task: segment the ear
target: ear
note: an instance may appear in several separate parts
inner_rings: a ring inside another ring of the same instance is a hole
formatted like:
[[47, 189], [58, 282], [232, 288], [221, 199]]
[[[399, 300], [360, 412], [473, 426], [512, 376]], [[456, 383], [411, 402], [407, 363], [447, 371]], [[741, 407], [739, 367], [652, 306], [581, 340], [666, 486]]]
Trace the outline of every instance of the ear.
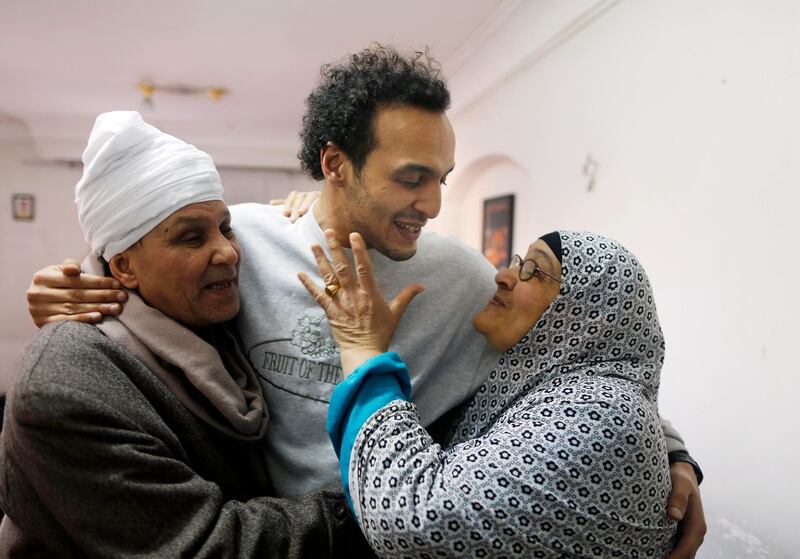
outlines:
[[338, 145], [332, 142], [328, 142], [322, 148], [320, 152], [320, 158], [321, 168], [326, 181], [337, 186], [343, 186], [346, 168], [350, 163], [349, 157]]
[[109, 266], [112, 276], [120, 282], [127, 289], [138, 289], [138, 280], [135, 273], [132, 268], [131, 258], [129, 253], [126, 251], [116, 255], [109, 261]]

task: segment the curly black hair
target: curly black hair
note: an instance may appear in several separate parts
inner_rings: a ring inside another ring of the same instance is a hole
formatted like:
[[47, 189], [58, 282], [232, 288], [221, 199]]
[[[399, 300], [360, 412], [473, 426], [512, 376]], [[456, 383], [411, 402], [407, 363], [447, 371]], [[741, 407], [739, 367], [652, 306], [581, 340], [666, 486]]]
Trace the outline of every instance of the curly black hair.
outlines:
[[337, 144], [351, 159], [357, 173], [361, 169], [369, 153], [375, 146], [372, 122], [377, 108], [396, 105], [409, 105], [435, 112], [444, 112], [450, 107], [450, 95], [438, 64], [426, 51], [415, 51], [404, 55], [392, 46], [376, 45], [351, 55], [338, 64], [329, 64], [322, 67], [320, 82], [306, 100], [306, 109], [300, 134], [301, 148], [298, 154], [302, 167], [315, 180], [324, 179], [320, 161], [320, 151], [329, 141]]

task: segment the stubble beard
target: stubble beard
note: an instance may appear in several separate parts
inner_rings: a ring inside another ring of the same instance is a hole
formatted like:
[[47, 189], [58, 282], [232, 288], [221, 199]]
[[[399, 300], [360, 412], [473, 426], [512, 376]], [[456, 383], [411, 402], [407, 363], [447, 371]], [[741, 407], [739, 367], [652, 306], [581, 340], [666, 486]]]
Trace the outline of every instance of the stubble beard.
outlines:
[[[416, 253], [417, 249], [416, 245], [412, 248], [406, 251], [391, 248], [374, 230], [378, 228], [381, 220], [390, 218], [385, 217], [385, 213], [375, 211], [377, 205], [367, 193], [364, 185], [359, 181], [348, 188], [348, 202], [350, 230], [359, 233], [364, 240], [368, 249], [373, 249], [390, 259], [394, 261], [405, 261], [411, 259]], [[378, 212], [378, 218], [374, 216]]]

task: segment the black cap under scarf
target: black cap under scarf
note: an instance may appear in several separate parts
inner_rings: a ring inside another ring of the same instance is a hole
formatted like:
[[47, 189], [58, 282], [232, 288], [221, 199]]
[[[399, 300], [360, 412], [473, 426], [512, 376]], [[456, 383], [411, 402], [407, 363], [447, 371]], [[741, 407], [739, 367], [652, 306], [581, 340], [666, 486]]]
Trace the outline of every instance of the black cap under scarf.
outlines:
[[555, 255], [559, 263], [562, 264], [562, 248], [560, 234], [556, 231], [549, 233], [542, 236], [539, 239], [544, 241]]

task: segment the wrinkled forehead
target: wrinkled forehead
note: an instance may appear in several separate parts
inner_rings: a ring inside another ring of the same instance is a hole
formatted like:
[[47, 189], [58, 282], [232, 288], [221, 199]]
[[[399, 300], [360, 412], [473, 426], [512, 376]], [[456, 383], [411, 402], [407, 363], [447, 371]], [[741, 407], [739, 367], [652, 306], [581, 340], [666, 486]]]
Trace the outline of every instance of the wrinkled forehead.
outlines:
[[168, 216], [154, 227], [144, 238], [151, 233], [166, 234], [190, 227], [201, 229], [215, 229], [222, 223], [230, 220], [230, 213], [224, 201], [219, 200], [200, 202], [187, 205], [180, 208]]
[[530, 244], [523, 260], [532, 260], [546, 272], [557, 277], [560, 276], [561, 269], [561, 265], [558, 259], [546, 242], [541, 239], [538, 239]]
[[174, 212], [166, 219], [179, 219], [188, 216], [205, 216], [221, 218], [230, 218], [230, 212], [226, 204], [223, 200], [211, 200], [185, 205]]

